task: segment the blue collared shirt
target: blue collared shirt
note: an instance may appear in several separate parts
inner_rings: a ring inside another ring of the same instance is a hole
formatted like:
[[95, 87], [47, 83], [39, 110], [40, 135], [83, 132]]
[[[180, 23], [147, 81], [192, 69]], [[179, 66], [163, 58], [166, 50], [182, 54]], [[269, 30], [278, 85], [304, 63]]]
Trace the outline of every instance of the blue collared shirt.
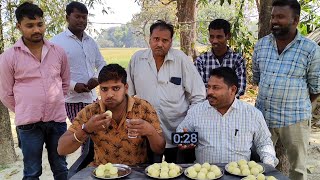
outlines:
[[239, 90], [237, 94], [237, 97], [244, 95], [246, 86], [246, 65], [245, 60], [241, 54], [235, 52], [229, 48], [224, 56], [221, 64], [212, 51], [209, 51], [202, 54], [198, 57], [197, 58], [194, 63], [200, 75], [207, 88], [207, 84], [210, 77], [210, 71], [213, 69], [220, 67], [229, 67], [233, 69], [236, 73], [238, 78], [239, 84]]
[[314, 94], [320, 93], [320, 50], [318, 45], [314, 42], [304, 37], [297, 33], [295, 38], [291, 43], [290, 42], [279, 56], [275, 37], [271, 34], [266, 36], [256, 43], [252, 61], [253, 59], [253, 81], [259, 85], [259, 93], [256, 102], [256, 107], [261, 110], [265, 118], [269, 128], [278, 128], [292, 125], [311, 118], [311, 105], [309, 93]]

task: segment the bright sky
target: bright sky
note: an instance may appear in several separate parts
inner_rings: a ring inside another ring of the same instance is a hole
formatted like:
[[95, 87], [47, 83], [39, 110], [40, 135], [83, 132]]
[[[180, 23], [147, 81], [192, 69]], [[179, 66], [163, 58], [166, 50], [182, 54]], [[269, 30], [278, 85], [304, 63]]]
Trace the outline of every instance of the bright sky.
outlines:
[[[105, 5], [111, 8], [108, 12], [108, 14], [102, 14], [102, 7], [96, 7], [93, 9], [89, 9], [89, 13], [95, 14], [95, 16], [93, 17], [89, 17], [89, 22], [93, 22], [93, 27], [98, 30], [102, 29], [106, 29], [113, 26], [119, 26], [128, 22], [132, 19], [133, 14], [140, 12], [140, 6], [132, 0], [107, 0]], [[111, 24], [113, 23], [122, 23], [120, 24]], [[110, 24], [102, 24], [104, 23], [112, 23]]]

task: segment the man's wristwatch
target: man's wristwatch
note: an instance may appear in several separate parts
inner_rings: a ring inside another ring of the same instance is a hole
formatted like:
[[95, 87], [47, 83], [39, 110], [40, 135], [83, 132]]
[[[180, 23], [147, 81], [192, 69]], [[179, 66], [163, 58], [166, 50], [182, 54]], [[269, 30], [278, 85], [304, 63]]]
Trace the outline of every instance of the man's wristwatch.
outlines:
[[86, 130], [85, 129], [85, 124], [82, 124], [81, 129], [87, 134], [92, 134], [92, 132], [90, 133]]

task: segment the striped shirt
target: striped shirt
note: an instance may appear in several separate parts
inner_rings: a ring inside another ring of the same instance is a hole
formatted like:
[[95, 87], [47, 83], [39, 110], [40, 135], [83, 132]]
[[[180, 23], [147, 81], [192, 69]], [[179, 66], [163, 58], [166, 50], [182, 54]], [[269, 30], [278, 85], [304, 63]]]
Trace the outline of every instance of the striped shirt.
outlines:
[[198, 132], [198, 143], [195, 150], [196, 156], [196, 161], [200, 163], [208, 162], [211, 163], [226, 163], [243, 159], [250, 160], [251, 151], [250, 149], [254, 143], [257, 148], [257, 152], [259, 155], [262, 162], [274, 166], [279, 162], [275, 155], [275, 151], [271, 140], [271, 136], [262, 114], [258, 109], [249, 104], [236, 99], [228, 110], [223, 116], [213, 107], [209, 104], [208, 100], [198, 104], [189, 110], [187, 115], [183, 122], [178, 126], [177, 131], [182, 132], [184, 127], [185, 128], [192, 132]]
[[274, 36], [271, 34], [264, 37], [256, 44], [253, 56], [253, 81], [259, 85], [259, 91], [256, 103], [256, 107], [261, 110], [265, 118], [269, 128], [278, 128], [287, 126], [298, 123], [311, 118], [311, 104], [309, 96], [309, 93], [314, 94], [320, 93], [320, 50], [318, 45], [314, 42], [304, 37], [297, 33], [295, 39], [290, 43], [287, 46], [279, 56], [276, 43]]
[[239, 90], [237, 94], [237, 98], [245, 93], [246, 83], [246, 65], [245, 60], [242, 55], [238, 54], [229, 48], [228, 49], [222, 60], [222, 64], [220, 64], [219, 60], [215, 57], [214, 53], [211, 51], [206, 52], [198, 57], [197, 58], [194, 63], [201, 76], [207, 88], [207, 84], [210, 77], [210, 71], [213, 69], [220, 67], [229, 67], [233, 69], [236, 73], [238, 77], [239, 85]]

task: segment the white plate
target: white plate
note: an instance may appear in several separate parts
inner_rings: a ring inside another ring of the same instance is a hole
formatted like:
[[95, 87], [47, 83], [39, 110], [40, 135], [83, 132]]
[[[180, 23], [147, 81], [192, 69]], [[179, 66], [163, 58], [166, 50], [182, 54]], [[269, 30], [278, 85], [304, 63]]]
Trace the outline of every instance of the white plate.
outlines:
[[[243, 177], [243, 178], [240, 179], [243, 180], [249, 180], [245, 178], [247, 177]], [[265, 176], [265, 178], [269, 177], [270, 176]]]
[[129, 166], [122, 164], [111, 164], [115, 167], [117, 167], [118, 171], [118, 177], [97, 177], [95, 173], [95, 172], [97, 168], [94, 169], [92, 173], [92, 176], [96, 177], [94, 178], [105, 179], [117, 179], [122, 178], [128, 176], [131, 172], [131, 168]]
[[152, 165], [149, 165], [149, 166], [145, 168], [145, 174], [150, 177], [152, 178], [159, 179], [172, 179], [180, 176], [183, 172], [182, 167], [177, 164], [176, 165], [180, 168], [180, 172], [176, 175], [178, 176], [173, 177], [163, 178], [159, 177], [155, 177], [148, 174], [148, 168]]
[[[228, 165], [229, 164], [225, 165], [225, 170], [229, 173], [233, 175], [242, 177], [246, 177], [246, 175], [240, 175], [234, 174], [229, 171], [228, 170]], [[260, 164], [263, 168], [262, 172], [258, 172], [260, 173], [264, 173], [265, 172], [265, 168], [264, 168], [263, 164], [257, 163]]]
[[[192, 178], [188, 176], [188, 174], [187, 170], [188, 168], [193, 166], [194, 165], [190, 166], [187, 168], [186, 168], [184, 172], [185, 176], [186, 176], [191, 179], [197, 180], [197, 178]], [[224, 170], [222, 168], [218, 167], [220, 169], [221, 173], [221, 175], [217, 177], [213, 178], [215, 179], [218, 179], [222, 177], [224, 174]]]

